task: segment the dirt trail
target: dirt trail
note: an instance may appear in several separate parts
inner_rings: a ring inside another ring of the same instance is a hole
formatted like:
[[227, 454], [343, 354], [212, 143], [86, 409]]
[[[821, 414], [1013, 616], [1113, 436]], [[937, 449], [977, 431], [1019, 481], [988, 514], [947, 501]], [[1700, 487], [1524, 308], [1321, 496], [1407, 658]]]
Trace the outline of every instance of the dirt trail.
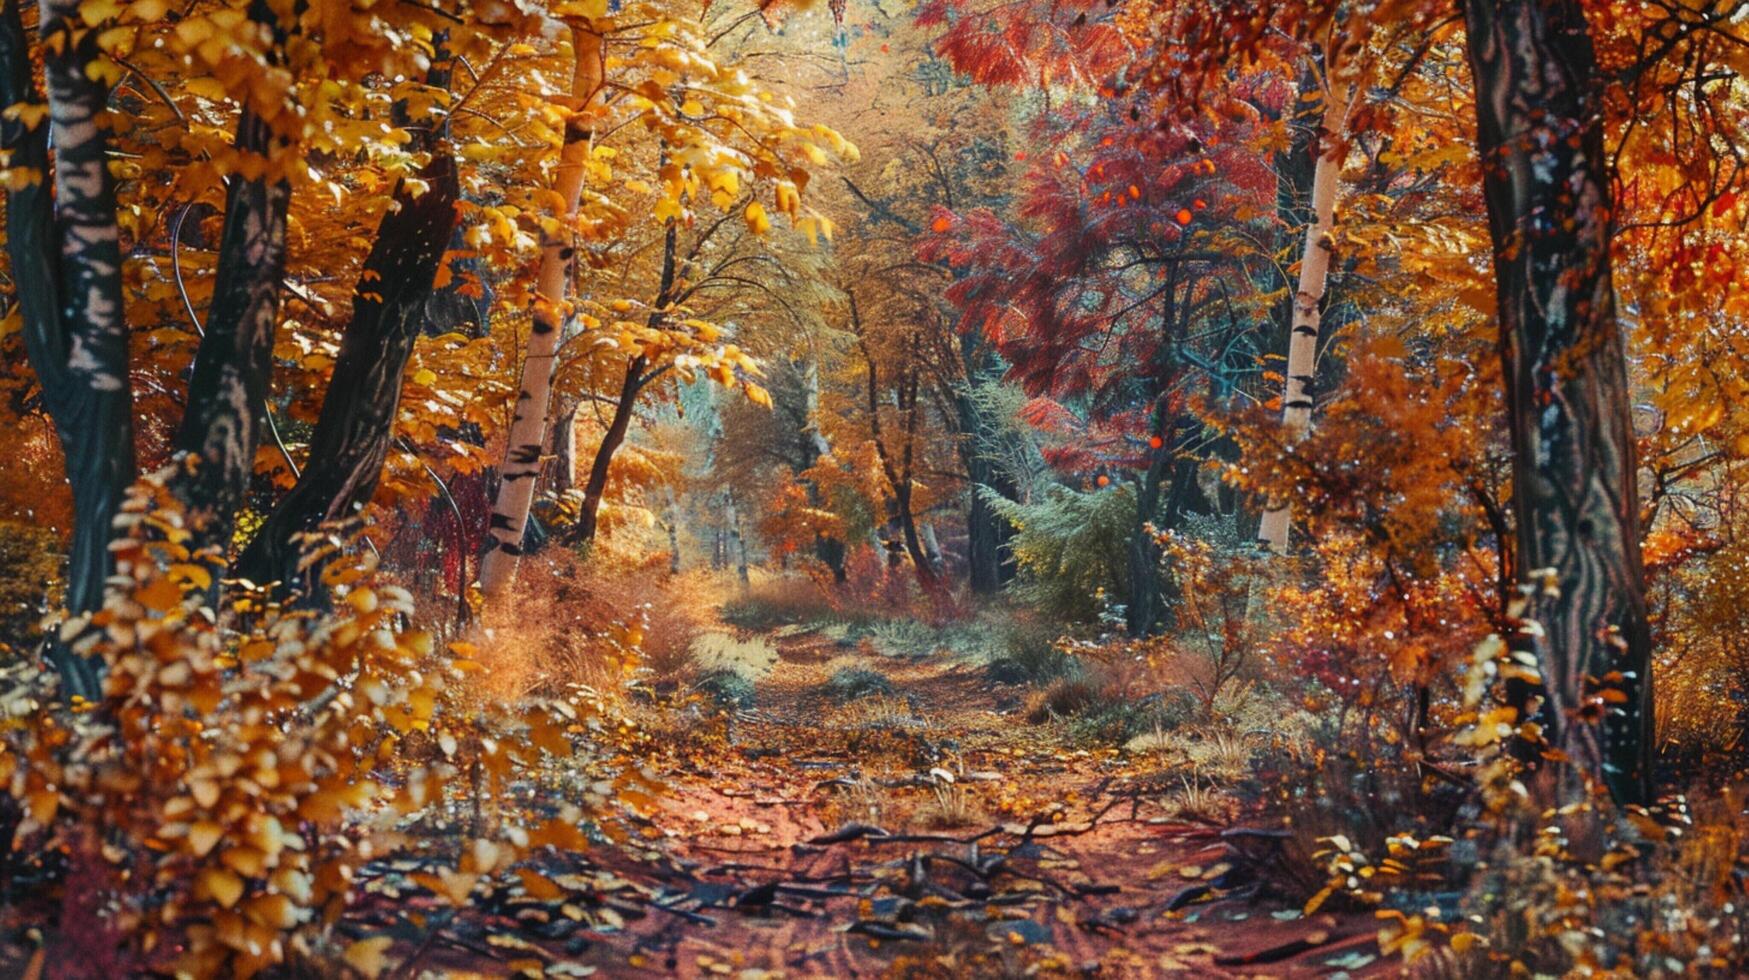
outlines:
[[[672, 790], [652, 824], [669, 882], [652, 896], [659, 908], [591, 949], [583, 961], [612, 976], [776, 975], [802, 977], [1055, 975], [1246, 977], [1377, 976], [1396, 970], [1378, 955], [1372, 919], [1301, 918], [1291, 906], [1256, 896], [1255, 876], [1235, 864], [1222, 827], [1174, 819], [1116, 754], [1069, 750], [1021, 717], [1020, 689], [991, 683], [980, 670], [941, 654], [903, 662], [810, 633], [776, 639], [777, 660], [758, 684], [755, 707], [736, 716], [726, 740], [686, 754], [664, 775]], [[826, 692], [833, 673], [849, 666], [876, 670], [892, 684], [890, 693], [841, 702]]]

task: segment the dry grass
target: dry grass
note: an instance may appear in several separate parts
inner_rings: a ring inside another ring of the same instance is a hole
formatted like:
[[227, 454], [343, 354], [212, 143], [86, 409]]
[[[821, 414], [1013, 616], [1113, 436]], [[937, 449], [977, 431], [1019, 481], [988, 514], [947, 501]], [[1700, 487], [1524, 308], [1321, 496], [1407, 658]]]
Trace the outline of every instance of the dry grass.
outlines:
[[725, 632], [713, 631], [697, 635], [690, 644], [688, 660], [693, 669], [700, 674], [730, 671], [753, 680], [766, 676], [778, 663], [778, 651], [763, 636], [754, 636], [743, 638]]
[[1087, 677], [1074, 677], [1057, 680], [1041, 691], [1034, 692], [1028, 695], [1026, 705], [1026, 718], [1030, 723], [1040, 724], [1059, 718], [1077, 714], [1105, 701], [1106, 695], [1099, 682]]
[[1232, 815], [1236, 805], [1232, 798], [1220, 790], [1218, 781], [1204, 776], [1200, 771], [1181, 774], [1178, 787], [1172, 790], [1163, 802], [1169, 814], [1180, 819], [1192, 819], [1218, 823], [1229, 819]]
[[885, 788], [866, 776], [859, 775], [853, 778], [839, 781], [832, 786], [833, 794], [828, 807], [830, 822], [843, 823], [855, 821], [880, 825], [882, 818], [894, 810], [892, 794]]
[[1161, 756], [1166, 761], [1187, 766], [1214, 779], [1231, 782], [1244, 778], [1249, 772], [1253, 755], [1264, 745], [1259, 738], [1224, 727], [1204, 726], [1196, 728], [1165, 731], [1157, 729], [1131, 739], [1124, 747], [1126, 752], [1135, 755]]
[[691, 578], [670, 576], [665, 568], [644, 564], [622, 567], [598, 561], [585, 562], [556, 547], [521, 566], [513, 597], [488, 607], [472, 637], [482, 669], [470, 676], [471, 690], [484, 699], [512, 701], [532, 694], [583, 685], [604, 693], [620, 690], [638, 667], [651, 666], [660, 677], [687, 663], [693, 641], [711, 618], [710, 594]]
[[933, 726], [931, 719], [914, 711], [909, 703], [900, 697], [885, 695], [875, 695], [850, 702], [842, 707], [834, 716], [834, 722], [844, 727], [902, 729], [926, 729]]
[[912, 814], [912, 825], [931, 830], [960, 828], [988, 823], [990, 818], [974, 790], [968, 785], [938, 779], [930, 789], [930, 795]]

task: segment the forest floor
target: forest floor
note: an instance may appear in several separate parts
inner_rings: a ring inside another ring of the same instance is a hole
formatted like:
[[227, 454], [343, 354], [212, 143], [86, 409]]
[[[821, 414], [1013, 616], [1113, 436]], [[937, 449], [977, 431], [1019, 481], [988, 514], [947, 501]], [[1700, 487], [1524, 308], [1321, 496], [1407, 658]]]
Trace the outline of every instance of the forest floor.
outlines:
[[[1364, 977], [1395, 975], [1400, 961], [1379, 954], [1376, 919], [1364, 913], [1302, 915], [1295, 897], [1271, 886], [1280, 879], [1282, 833], [1245, 819], [1194, 762], [1085, 746], [1027, 707], [1032, 687], [994, 682], [985, 668], [943, 651], [900, 659], [824, 631], [789, 628], [761, 634], [738, 648], [761, 659], [753, 705], [722, 715], [686, 695], [640, 707], [665, 791], [629, 840], [539, 860], [547, 895], [516, 886], [476, 890], [466, 907], [452, 908], [413, 880], [436, 867], [429, 858], [381, 858], [360, 870], [357, 902], [338, 926], [343, 942], [383, 936], [388, 977], [1007, 977], [1011, 976]], [[32, 958], [26, 925], [43, 911], [4, 903], [0, 976]], [[347, 976], [317, 965], [288, 976]], [[846, 691], [845, 676], [869, 682]]]
[[[507, 906], [479, 943], [458, 942], [426, 951], [418, 967], [447, 975], [501, 975], [517, 966], [549, 975], [811, 977], [1027, 976], [1362, 977], [1395, 973], [1395, 962], [1379, 955], [1371, 916], [1301, 915], [1295, 905], [1260, 888], [1278, 842], [1265, 832], [1183, 817], [1161, 801], [1185, 780], [1169, 766], [1141, 773], [1117, 751], [1070, 748], [1050, 727], [1023, 723], [1022, 687], [991, 683], [983, 670], [942, 653], [902, 661], [793, 627], [770, 636], [755, 704], [708, 735], [677, 721], [662, 778], [669, 790], [645, 829], [647, 852], [636, 862], [593, 853], [583, 871], [611, 897], [590, 916], [596, 930], [567, 932], [557, 917]], [[887, 691], [853, 699], [832, 690], [831, 679], [859, 666], [886, 678]], [[600, 933], [603, 910], [624, 927]], [[517, 921], [537, 926], [525, 939], [513, 938]]]

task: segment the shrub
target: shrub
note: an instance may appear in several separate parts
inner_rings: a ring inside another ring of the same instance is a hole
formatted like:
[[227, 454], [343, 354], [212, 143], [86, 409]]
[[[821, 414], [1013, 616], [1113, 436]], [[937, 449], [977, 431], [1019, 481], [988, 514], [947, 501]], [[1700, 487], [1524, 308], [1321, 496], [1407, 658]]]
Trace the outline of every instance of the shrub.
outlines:
[[[364, 826], [448, 813], [459, 797], [537, 782], [549, 760], [577, 753], [568, 729], [600, 707], [586, 700], [537, 702], [519, 710], [452, 710], [460, 679], [480, 670], [463, 649], [439, 651], [427, 635], [398, 628], [412, 601], [403, 590], [377, 581], [371, 560], [335, 559], [322, 575], [333, 609], [320, 615], [245, 596], [222, 618], [203, 606], [213, 576], [204, 556], [189, 554], [178, 505], [155, 475], [132, 489], [118, 522], [116, 585], [78, 644], [106, 665], [103, 694], [96, 706], [66, 705], [54, 676], [22, 661], [9, 668], [0, 701], [8, 720], [0, 747], [0, 772], [25, 816], [18, 831], [34, 848], [63, 850], [75, 870], [65, 886], [60, 942], [88, 963], [120, 958], [126, 971], [248, 976], [285, 959], [289, 947], [317, 940], [352, 898], [351, 872], [372, 854]], [[546, 799], [543, 814], [518, 827], [517, 844], [477, 836], [452, 873], [415, 877], [449, 903], [464, 905], [476, 882], [505, 871], [531, 846], [583, 847], [580, 825], [592, 815], [580, 806]], [[610, 772], [595, 772], [599, 786], [628, 786]]]
[[723, 602], [720, 611], [722, 621], [737, 628], [753, 631], [767, 631], [783, 626], [829, 621], [837, 617], [832, 605], [817, 583], [802, 576], [783, 576], [762, 580], [752, 584], [740, 594]]
[[689, 661], [703, 673], [734, 672], [751, 679], [757, 679], [769, 673], [778, 661], [778, 652], [764, 637], [754, 636], [743, 638], [718, 631], [702, 633], [694, 639], [689, 650]]
[[23, 650], [33, 645], [41, 635], [37, 623], [55, 598], [49, 594], [50, 583], [56, 581], [59, 563], [59, 543], [53, 533], [45, 529], [11, 521], [0, 521], [0, 652]]
[[1097, 675], [1080, 674], [1053, 682], [1033, 700], [1026, 718], [1035, 724], [1062, 720], [1067, 735], [1071, 741], [1104, 745], [1126, 745], [1141, 736], [1177, 728], [1189, 718], [1190, 709], [1184, 697], [1167, 698], [1157, 693], [1136, 699], [1126, 696], [1119, 686]]
[[1020, 684], [1042, 684], [1073, 676], [1079, 669], [1076, 661], [1057, 645], [1054, 632], [1032, 623], [1015, 623], [998, 632], [1000, 653], [987, 662], [985, 669], [990, 679], [999, 683]]
[[756, 683], [752, 678], [732, 669], [723, 668], [709, 671], [701, 675], [693, 684], [693, 689], [708, 697], [724, 710], [743, 710], [752, 706], [756, 696]]
[[1085, 493], [1062, 485], [1053, 486], [1034, 502], [1016, 503], [980, 487], [994, 511], [1018, 529], [1010, 544], [1021, 575], [1010, 587], [1011, 594], [1053, 621], [1094, 622], [1105, 609], [1105, 596], [1124, 598], [1128, 592], [1126, 556], [1129, 536], [1137, 519], [1134, 488], [1126, 484]]
[[901, 659], [921, 659], [931, 656], [942, 646], [942, 632], [913, 619], [899, 619], [876, 622], [870, 630], [870, 638], [877, 651], [886, 656]]
[[646, 663], [662, 677], [677, 663], [685, 665], [687, 650], [710, 610], [684, 601], [665, 571], [642, 566], [621, 566], [602, 560], [586, 560], [556, 547], [525, 563], [518, 579], [517, 601], [487, 608], [475, 658], [485, 667], [469, 686], [484, 696], [510, 701], [529, 696], [552, 696], [581, 685], [602, 693], [619, 691]]
[[1060, 679], [1045, 689], [1032, 706], [1027, 717], [1030, 722], [1037, 724], [1060, 718], [1079, 714], [1092, 708], [1103, 700], [1103, 693], [1095, 681], [1086, 677]]
[[891, 696], [894, 690], [890, 681], [882, 674], [865, 668], [847, 667], [836, 670], [824, 685], [824, 692], [835, 701], [845, 702], [874, 695]]

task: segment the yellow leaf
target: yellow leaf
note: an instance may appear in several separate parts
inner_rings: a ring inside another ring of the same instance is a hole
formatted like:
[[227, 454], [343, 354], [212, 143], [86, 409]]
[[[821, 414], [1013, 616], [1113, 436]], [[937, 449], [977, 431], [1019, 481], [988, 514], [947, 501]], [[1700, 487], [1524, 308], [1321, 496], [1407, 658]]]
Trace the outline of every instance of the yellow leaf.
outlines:
[[241, 897], [244, 887], [243, 879], [226, 868], [209, 868], [202, 873], [199, 880], [203, 891], [223, 908], [228, 909], [233, 907]]
[[223, 828], [220, 824], [210, 821], [198, 821], [190, 829], [188, 835], [189, 848], [196, 856], [203, 857], [212, 851], [223, 835]]
[[753, 202], [748, 205], [744, 215], [746, 223], [749, 229], [756, 234], [763, 235], [770, 229], [771, 223], [763, 206], [758, 202]]
[[359, 940], [349, 945], [342, 955], [348, 965], [368, 978], [373, 980], [387, 969], [388, 963], [387, 953], [394, 941], [390, 936], [378, 936]]
[[1302, 914], [1308, 916], [1316, 912], [1335, 891], [1335, 885], [1327, 885], [1308, 900], [1302, 910]]
[[210, 588], [212, 581], [211, 571], [203, 565], [190, 563], [179, 563], [171, 565], [169, 571], [172, 577], [179, 578], [187, 582], [196, 589], [203, 590]]
[[201, 98], [215, 102], [224, 100], [226, 96], [226, 91], [220, 82], [212, 78], [196, 77], [183, 82], [181, 88]]
[[138, 590], [135, 595], [136, 600], [145, 607], [156, 612], [165, 612], [177, 605], [183, 595], [179, 584], [167, 577], [156, 579]]

